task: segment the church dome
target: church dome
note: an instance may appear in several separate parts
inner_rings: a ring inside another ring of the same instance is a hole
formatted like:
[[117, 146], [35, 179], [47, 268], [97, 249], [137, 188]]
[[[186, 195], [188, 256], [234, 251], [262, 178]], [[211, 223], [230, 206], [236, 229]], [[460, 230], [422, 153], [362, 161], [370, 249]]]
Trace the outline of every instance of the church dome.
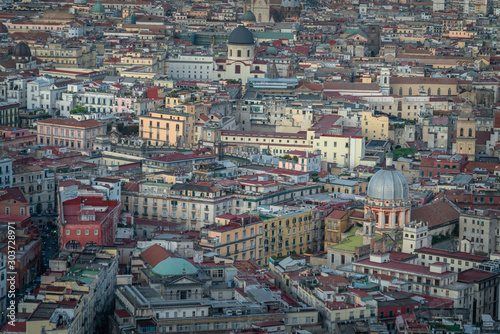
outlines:
[[389, 169], [385, 169], [383, 170], [379, 170], [371, 179], [368, 185], [367, 194], [369, 198], [383, 201], [392, 200], [405, 200], [409, 199], [409, 188], [408, 183], [402, 173], [398, 171]]
[[15, 46], [13, 52], [13, 56], [18, 57], [25, 57], [23, 58], [31, 57], [31, 51], [28, 45], [23, 41], [21, 41]]
[[266, 54], [275, 55], [279, 52], [272, 46], [269, 46], [266, 50]]
[[104, 7], [101, 3], [100, 0], [98, 0], [96, 4], [94, 5], [92, 9], [92, 13], [100, 14], [105, 12]]
[[242, 26], [239, 26], [231, 32], [230, 36], [229, 34], [228, 44], [254, 44], [254, 37], [252, 33], [246, 28]]
[[256, 22], [256, 16], [249, 10], [243, 14], [242, 21], [245, 22]]
[[1, 21], [0, 23], [0, 34], [6, 34], [8, 33], [8, 29]]
[[198, 273], [198, 269], [188, 261], [180, 258], [167, 258], [156, 265], [152, 270], [156, 274], [162, 276], [181, 276], [185, 274], [188, 275], [193, 275]]

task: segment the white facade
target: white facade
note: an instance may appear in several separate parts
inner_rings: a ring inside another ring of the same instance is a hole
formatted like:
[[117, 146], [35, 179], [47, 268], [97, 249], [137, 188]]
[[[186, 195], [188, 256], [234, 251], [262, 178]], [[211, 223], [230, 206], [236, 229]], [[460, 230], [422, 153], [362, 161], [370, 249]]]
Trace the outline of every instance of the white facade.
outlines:
[[43, 77], [39, 77], [34, 80], [27, 83], [27, 108], [33, 110], [42, 108], [41, 97], [42, 99], [41, 90], [46, 88], [50, 86], [54, 82], [54, 78]]
[[213, 56], [183, 55], [182, 55], [177, 57], [168, 59], [168, 63], [169, 75], [171, 79], [199, 79], [212, 80], [215, 61]]
[[10, 159], [3, 159], [1, 160], [0, 161], [0, 188], [7, 188], [12, 187], [12, 160]]
[[113, 108], [116, 95], [113, 93], [102, 92], [96, 91], [86, 91], [78, 94], [76, 104], [86, 107], [89, 112], [95, 113], [108, 114], [113, 112]]

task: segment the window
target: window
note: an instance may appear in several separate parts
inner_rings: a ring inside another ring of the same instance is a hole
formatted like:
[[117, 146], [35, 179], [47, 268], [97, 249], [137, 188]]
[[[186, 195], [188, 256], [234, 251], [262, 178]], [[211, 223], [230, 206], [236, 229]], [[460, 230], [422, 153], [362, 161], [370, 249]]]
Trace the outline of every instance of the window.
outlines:
[[241, 57], [242, 53], [241, 54], [241, 50], [237, 50], [237, 57]]
[[236, 65], [235, 68], [235, 74], [240, 74], [241, 72], [241, 67], [240, 65]]
[[94, 229], [94, 235], [98, 235], [99, 234], [99, 230], [98, 229]]

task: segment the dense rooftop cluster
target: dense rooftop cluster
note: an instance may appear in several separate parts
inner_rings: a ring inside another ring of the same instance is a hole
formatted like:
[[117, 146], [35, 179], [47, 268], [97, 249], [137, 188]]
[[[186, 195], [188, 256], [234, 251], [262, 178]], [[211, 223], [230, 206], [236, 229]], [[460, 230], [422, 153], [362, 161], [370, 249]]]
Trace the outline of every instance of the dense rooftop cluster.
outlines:
[[[0, 332], [4, 333], [300, 333], [497, 333], [500, 329], [500, 98], [499, 0], [382, 1], [268, 0], [220, 1], [7, 0], [0, 3]], [[12, 240], [15, 234], [15, 265], [11, 268]], [[15, 323], [9, 308], [14, 305]]]

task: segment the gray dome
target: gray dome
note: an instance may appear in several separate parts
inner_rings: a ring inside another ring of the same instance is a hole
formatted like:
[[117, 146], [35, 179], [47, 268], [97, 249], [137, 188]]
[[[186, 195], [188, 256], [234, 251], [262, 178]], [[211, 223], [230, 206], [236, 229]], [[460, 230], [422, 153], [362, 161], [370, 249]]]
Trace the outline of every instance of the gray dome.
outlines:
[[409, 199], [409, 190], [408, 183], [400, 171], [392, 170], [387, 170], [379, 170], [371, 179], [368, 185], [367, 194], [368, 197], [384, 201], [389, 200], [405, 200]]
[[29, 46], [23, 41], [22, 41], [15, 45], [15, 46], [13, 50], [13, 56], [18, 57], [31, 57], [31, 52]]
[[246, 28], [242, 26], [239, 26], [231, 32], [228, 41], [229, 44], [254, 44], [254, 37], [252, 33]]

